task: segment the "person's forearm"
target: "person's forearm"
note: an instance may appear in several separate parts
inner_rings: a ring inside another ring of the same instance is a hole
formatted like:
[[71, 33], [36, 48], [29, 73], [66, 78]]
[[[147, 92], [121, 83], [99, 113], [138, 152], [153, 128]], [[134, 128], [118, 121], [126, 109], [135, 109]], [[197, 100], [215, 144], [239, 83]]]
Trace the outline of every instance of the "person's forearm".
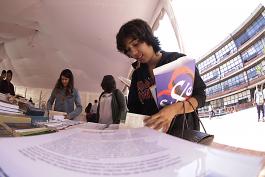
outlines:
[[80, 106], [76, 107], [76, 108], [73, 112], [69, 113], [69, 118], [72, 119], [73, 119], [81, 114], [82, 110], [82, 108], [83, 107]]
[[[172, 106], [175, 111], [176, 116], [177, 115], [182, 114], [184, 113], [184, 109], [183, 104], [184, 102], [185, 109], [185, 113], [189, 113], [194, 111], [194, 109], [196, 110], [198, 106], [198, 102], [197, 102], [196, 98], [192, 97], [187, 100], [189, 101], [177, 102], [172, 105]], [[190, 104], [191, 102], [192, 106]]]

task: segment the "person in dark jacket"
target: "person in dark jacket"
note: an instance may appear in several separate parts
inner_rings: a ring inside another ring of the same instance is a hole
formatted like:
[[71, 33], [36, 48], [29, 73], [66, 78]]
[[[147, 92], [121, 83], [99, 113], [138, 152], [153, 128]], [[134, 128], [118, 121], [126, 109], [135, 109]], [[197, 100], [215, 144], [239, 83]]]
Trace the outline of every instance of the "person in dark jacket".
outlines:
[[161, 50], [158, 38], [155, 37], [149, 25], [144, 21], [140, 19], [135, 19], [128, 22], [122, 26], [116, 36], [117, 50], [130, 58], [133, 58], [140, 62], [140, 66], [135, 69], [132, 75], [131, 85], [130, 87], [128, 99], [128, 106], [129, 112], [146, 115], [150, 115], [150, 117], [145, 119], [145, 125], [158, 130], [161, 129], [165, 132], [172, 134], [173, 131], [182, 129], [184, 107], [189, 129], [199, 130], [199, 120], [194, 110], [200, 107], [204, 106], [206, 97], [205, 90], [206, 86], [201, 77], [197, 68], [195, 68], [195, 75], [193, 91], [191, 97], [185, 101], [180, 101], [164, 107], [159, 110], [156, 105], [149, 88], [155, 84], [153, 69], [173, 61], [185, 55], [177, 52], [166, 52]]
[[1, 72], [0, 81], [1, 82], [3, 80], [7, 79], [6, 78], [7, 73], [6, 70], [4, 70]]
[[103, 78], [101, 85], [103, 91], [100, 96], [98, 105], [97, 110], [97, 119], [98, 123], [106, 124], [110, 125], [111, 124], [119, 124], [121, 120], [125, 120], [126, 114], [126, 105], [125, 98], [121, 91], [120, 90], [116, 88], [116, 83], [114, 77], [111, 75], [105, 75]]
[[91, 119], [92, 115], [92, 111], [91, 113], [92, 108], [92, 104], [90, 101], [85, 109], [86, 117], [87, 122], [93, 122]]
[[11, 70], [8, 70], [6, 73], [6, 78], [5, 80], [1, 80], [0, 85], [0, 92], [5, 94], [9, 94], [15, 96], [14, 86], [11, 82], [13, 74]]

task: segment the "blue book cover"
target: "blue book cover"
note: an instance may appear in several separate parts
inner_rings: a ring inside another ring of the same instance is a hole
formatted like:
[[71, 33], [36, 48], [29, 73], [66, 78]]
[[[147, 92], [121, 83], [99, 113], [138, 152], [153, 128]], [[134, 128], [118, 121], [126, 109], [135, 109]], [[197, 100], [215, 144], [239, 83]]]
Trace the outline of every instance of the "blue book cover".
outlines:
[[192, 95], [194, 79], [195, 71], [195, 60], [185, 56], [162, 66], [158, 67], [153, 70], [154, 72], [155, 79], [156, 85], [156, 100], [158, 108], [160, 109], [165, 106], [168, 105], [172, 104], [178, 101], [183, 101], [187, 99]]

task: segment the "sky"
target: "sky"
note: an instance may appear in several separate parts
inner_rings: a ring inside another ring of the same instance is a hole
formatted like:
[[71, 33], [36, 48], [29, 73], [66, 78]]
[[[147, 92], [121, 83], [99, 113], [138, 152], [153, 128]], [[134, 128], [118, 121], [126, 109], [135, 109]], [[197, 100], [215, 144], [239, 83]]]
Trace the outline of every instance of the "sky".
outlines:
[[[184, 47], [184, 52], [188, 55], [197, 59], [201, 58], [203, 56], [212, 49], [214, 48], [226, 38], [244, 22], [258, 6], [260, 4], [265, 5], [265, 0], [246, 0], [242, 1], [236, 0], [200, 0], [202, 1], [194, 0], [173, 0], [172, 3], [174, 10], [180, 33]], [[165, 38], [164, 35], [168, 35], [172, 33], [166, 30], [170, 29], [164, 26], [164, 29], [160, 29], [160, 31], [155, 33], [163, 33], [163, 37], [158, 36], [162, 41], [162, 49], [171, 51], [179, 48], [175, 45], [174, 40], [168, 40], [173, 36]], [[168, 19], [163, 20], [168, 22]]]

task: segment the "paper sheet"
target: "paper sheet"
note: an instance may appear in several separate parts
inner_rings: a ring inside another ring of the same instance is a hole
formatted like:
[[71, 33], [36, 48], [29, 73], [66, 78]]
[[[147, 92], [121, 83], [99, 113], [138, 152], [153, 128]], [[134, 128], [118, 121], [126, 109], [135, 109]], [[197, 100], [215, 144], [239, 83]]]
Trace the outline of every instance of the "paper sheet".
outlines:
[[231, 153], [214, 149], [185, 141], [172, 136], [161, 133], [148, 128], [113, 130], [88, 130], [79, 128], [67, 130], [57, 133], [30, 137], [16, 138], [4, 138], [0, 139], [0, 175], [4, 173], [11, 177], [20, 177], [65, 176], [69, 177], [86, 176], [95, 177], [104, 176], [153, 177], [212, 177], [250, 177], [257, 176], [261, 166], [261, 158]]
[[145, 115], [130, 113], [128, 112], [126, 115], [126, 117], [125, 126], [129, 128], [137, 128], [144, 127], [144, 118], [149, 117], [150, 116]]

